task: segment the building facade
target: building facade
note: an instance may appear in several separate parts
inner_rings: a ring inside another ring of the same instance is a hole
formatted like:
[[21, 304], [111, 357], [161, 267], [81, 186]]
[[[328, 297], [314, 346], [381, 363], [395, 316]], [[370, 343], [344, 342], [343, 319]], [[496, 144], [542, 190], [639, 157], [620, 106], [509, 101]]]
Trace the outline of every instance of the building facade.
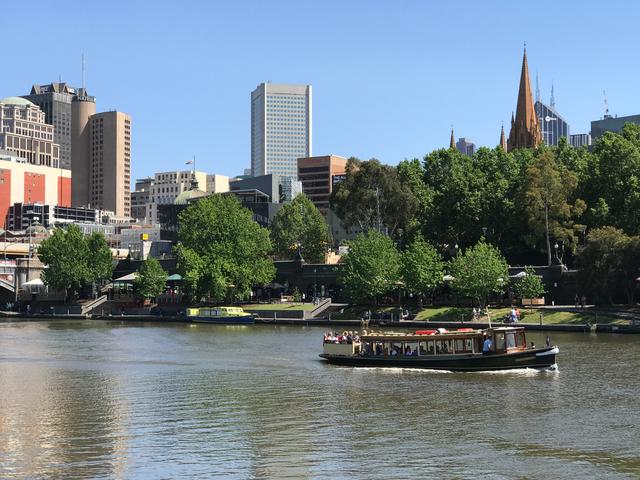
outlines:
[[455, 144], [457, 150], [465, 155], [469, 156], [473, 156], [475, 152], [476, 148], [475, 143], [466, 138], [462, 137], [461, 136]]
[[96, 112], [96, 107], [95, 98], [89, 95], [83, 88], [72, 100], [72, 111], [70, 140], [71, 144], [71, 164], [73, 188], [72, 189], [72, 202], [74, 206], [88, 206], [91, 201], [91, 194], [93, 185], [91, 175], [91, 150], [90, 119]]
[[569, 143], [574, 147], [588, 147], [592, 145], [592, 140], [590, 134], [572, 134], [569, 138]]
[[71, 169], [71, 158], [72, 138], [71, 134], [72, 126], [72, 103], [74, 99], [79, 93], [79, 89], [71, 86], [64, 82], [55, 82], [50, 84], [40, 85], [33, 85], [29, 95], [22, 96], [39, 106], [44, 113], [46, 123], [54, 127], [54, 142], [60, 146], [60, 164], [62, 168]]
[[207, 187], [207, 173], [198, 171], [185, 170], [181, 171], [161, 172], [155, 174], [149, 190], [149, 201], [146, 206], [147, 221], [152, 224], [156, 224], [160, 222], [158, 213], [160, 205], [173, 205], [177, 197], [184, 192], [191, 190], [194, 186], [194, 177], [195, 179], [196, 187], [203, 190]]
[[558, 113], [553, 107], [545, 104], [540, 101], [535, 101], [535, 109], [541, 128], [542, 139], [546, 146], [557, 146], [560, 138], [564, 137], [569, 139], [570, 133], [570, 128], [568, 124]]
[[21, 158], [30, 164], [56, 168], [60, 168], [59, 156], [60, 152], [59, 145], [54, 142], [54, 127], [45, 123], [45, 115], [39, 107], [28, 100], [20, 97], [8, 97], [0, 101], [0, 150], [11, 152], [16, 156]]
[[227, 176], [216, 174], [208, 174], [206, 177], [206, 188], [203, 190], [210, 194], [215, 193], [221, 193], [228, 192], [230, 188], [229, 186], [230, 178]]
[[297, 178], [297, 158], [308, 157], [312, 155], [312, 89], [310, 85], [297, 85], [262, 83], [251, 93], [251, 170], [252, 176], [273, 174]]
[[14, 152], [0, 151], [0, 222], [7, 228], [7, 215], [11, 206], [17, 203], [40, 203], [67, 207], [71, 206], [71, 170], [27, 163], [24, 158], [17, 157]]
[[640, 125], [640, 115], [634, 115], [622, 117], [607, 115], [602, 119], [591, 122], [591, 137], [594, 142], [606, 132], [621, 133], [623, 126], [627, 123], [631, 123]]
[[302, 191], [314, 204], [326, 217], [329, 210], [329, 198], [336, 183], [343, 179], [346, 171], [347, 159], [336, 155], [321, 156], [298, 158], [298, 177], [302, 184]]
[[145, 222], [148, 220], [149, 216], [147, 212], [147, 206], [150, 202], [151, 198], [150, 194], [151, 192], [151, 188], [154, 184], [154, 178], [148, 177], [146, 178], [136, 180], [135, 188], [133, 192], [131, 192], [131, 217], [140, 222]]
[[94, 208], [113, 211], [116, 216], [130, 217], [131, 213], [131, 197], [130, 193], [131, 173], [131, 119], [127, 114], [116, 111], [109, 111], [96, 114], [91, 116], [89, 122], [90, 154], [90, 166], [89, 171], [91, 182], [89, 205]]
[[538, 118], [535, 111], [529, 76], [527, 55], [525, 47], [522, 64], [516, 112], [515, 118], [512, 113], [511, 124], [511, 128], [507, 144], [509, 152], [521, 148], [534, 148], [538, 146], [542, 140]]
[[99, 221], [98, 216], [98, 212], [94, 209], [36, 203], [15, 203], [9, 208], [8, 217], [8, 230], [25, 230], [30, 224], [36, 221], [47, 228], [57, 225], [68, 223], [96, 223]]

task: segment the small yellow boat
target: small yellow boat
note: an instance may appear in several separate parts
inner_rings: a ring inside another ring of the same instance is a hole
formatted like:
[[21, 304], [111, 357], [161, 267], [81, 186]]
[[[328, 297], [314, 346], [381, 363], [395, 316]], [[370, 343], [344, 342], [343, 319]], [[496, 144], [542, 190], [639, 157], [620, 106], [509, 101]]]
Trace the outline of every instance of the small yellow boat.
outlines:
[[217, 306], [219, 307], [211, 307], [189, 308], [186, 310], [187, 319], [193, 323], [235, 324], [246, 325], [255, 323], [255, 319], [254, 315], [244, 311], [241, 307]]

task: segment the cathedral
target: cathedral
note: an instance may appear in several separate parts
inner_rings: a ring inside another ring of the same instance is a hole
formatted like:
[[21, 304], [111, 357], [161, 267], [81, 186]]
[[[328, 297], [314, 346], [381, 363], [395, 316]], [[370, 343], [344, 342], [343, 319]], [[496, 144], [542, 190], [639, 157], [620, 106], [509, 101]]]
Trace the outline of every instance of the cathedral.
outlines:
[[[512, 151], [519, 148], [535, 148], [541, 143], [542, 139], [541, 131], [539, 121], [535, 110], [532, 92], [530, 84], [526, 49], [525, 47], [523, 58], [519, 89], [515, 119], [512, 113], [510, 134], [507, 143], [507, 151]], [[502, 132], [500, 145], [503, 145], [503, 138], [504, 132]]]

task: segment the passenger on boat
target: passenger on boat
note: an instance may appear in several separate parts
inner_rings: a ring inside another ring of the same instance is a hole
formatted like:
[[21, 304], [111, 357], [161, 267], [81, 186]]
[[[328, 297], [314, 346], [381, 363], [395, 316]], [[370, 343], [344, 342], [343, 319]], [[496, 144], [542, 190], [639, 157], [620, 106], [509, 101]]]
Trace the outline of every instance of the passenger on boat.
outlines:
[[487, 354], [491, 353], [492, 344], [491, 337], [487, 337], [484, 341], [482, 351], [483, 354]]

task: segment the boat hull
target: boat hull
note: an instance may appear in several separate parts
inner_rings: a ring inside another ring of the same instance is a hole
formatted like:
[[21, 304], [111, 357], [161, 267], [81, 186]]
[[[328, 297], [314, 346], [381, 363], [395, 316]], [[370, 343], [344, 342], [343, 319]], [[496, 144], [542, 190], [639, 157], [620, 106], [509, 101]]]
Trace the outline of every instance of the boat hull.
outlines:
[[547, 369], [555, 367], [556, 361], [556, 356], [559, 351], [557, 347], [547, 347], [506, 354], [491, 354], [487, 355], [479, 354], [455, 355], [414, 356], [366, 356], [321, 354], [320, 356], [332, 364], [357, 367], [393, 367], [427, 369], [467, 372], [474, 371], [485, 371], [519, 369]]
[[255, 317], [252, 315], [243, 315], [241, 316], [225, 316], [215, 317], [193, 316], [188, 318], [191, 323], [205, 323], [214, 324], [237, 325], [250, 325], [255, 323]]

